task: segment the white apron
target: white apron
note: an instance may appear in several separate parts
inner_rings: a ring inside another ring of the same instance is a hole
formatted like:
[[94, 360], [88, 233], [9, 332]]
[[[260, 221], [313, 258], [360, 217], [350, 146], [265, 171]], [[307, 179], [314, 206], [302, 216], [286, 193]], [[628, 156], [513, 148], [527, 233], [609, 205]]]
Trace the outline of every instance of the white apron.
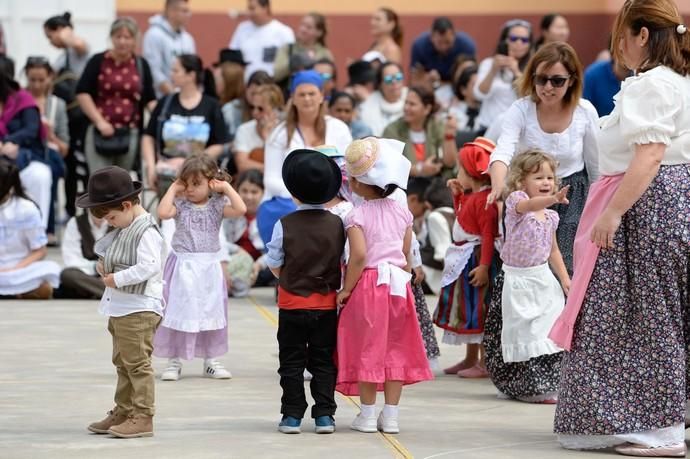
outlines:
[[224, 328], [227, 324], [225, 310], [227, 298], [223, 286], [224, 280], [219, 253], [174, 253], [176, 260], [169, 283], [169, 293], [162, 325], [170, 329], [192, 333], [209, 330], [216, 330]]
[[524, 268], [511, 267], [504, 264], [502, 268], [505, 274], [502, 295], [502, 318], [503, 322], [501, 337], [503, 359], [505, 363], [526, 361], [537, 356], [553, 354], [563, 350], [557, 346], [548, 337], [550, 330], [564, 308], [565, 300], [561, 286], [549, 267], [547, 262], [539, 266]]

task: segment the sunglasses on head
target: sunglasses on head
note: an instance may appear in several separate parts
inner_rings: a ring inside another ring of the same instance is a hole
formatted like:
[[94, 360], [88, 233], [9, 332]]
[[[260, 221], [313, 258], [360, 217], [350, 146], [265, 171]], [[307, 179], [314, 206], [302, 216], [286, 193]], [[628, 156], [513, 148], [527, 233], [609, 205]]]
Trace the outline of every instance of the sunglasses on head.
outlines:
[[514, 43], [515, 42], [520, 41], [524, 44], [529, 44], [530, 42], [530, 38], [528, 37], [517, 36], [513, 35], [509, 35], [508, 38], [509, 41]]
[[549, 81], [554, 88], [559, 88], [563, 87], [570, 77], [569, 75], [563, 76], [558, 75], [549, 77], [545, 75], [534, 75], [534, 80], [536, 85], [541, 86], [545, 86]]
[[384, 76], [383, 79], [383, 83], [386, 84], [392, 84], [395, 82], [399, 82], [403, 81], [404, 77], [404, 76], [402, 72], [397, 72], [397, 73], [390, 75]]
[[331, 80], [333, 77], [333, 75], [329, 73], [320, 73], [320, 75], [322, 79], [324, 82], [327, 81]]

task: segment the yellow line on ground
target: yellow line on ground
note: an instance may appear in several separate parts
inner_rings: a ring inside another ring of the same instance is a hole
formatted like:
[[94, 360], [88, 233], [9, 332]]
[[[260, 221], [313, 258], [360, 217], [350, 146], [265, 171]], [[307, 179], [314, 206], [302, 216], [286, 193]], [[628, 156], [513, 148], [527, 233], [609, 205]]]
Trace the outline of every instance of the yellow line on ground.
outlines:
[[[400, 442], [391, 435], [379, 432], [379, 434], [385, 442], [387, 447], [395, 453], [395, 458], [412, 459], [414, 458], [411, 452], [404, 447]], [[249, 300], [258, 311], [268, 322], [274, 326], [278, 326], [278, 320], [270, 310], [258, 303], [254, 297], [250, 295], [247, 297]], [[360, 406], [354, 398], [337, 393], [336, 394], [343, 398], [358, 409]]]

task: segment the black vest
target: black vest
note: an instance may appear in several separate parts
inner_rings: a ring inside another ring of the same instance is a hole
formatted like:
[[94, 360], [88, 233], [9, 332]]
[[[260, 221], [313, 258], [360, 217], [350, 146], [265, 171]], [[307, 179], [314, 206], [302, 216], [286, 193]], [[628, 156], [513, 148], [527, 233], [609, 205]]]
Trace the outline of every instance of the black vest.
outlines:
[[316, 209], [309, 209], [294, 212], [281, 219], [283, 231], [283, 249], [285, 256], [279, 279], [279, 286], [293, 294], [306, 297], [314, 293], [325, 294], [338, 290], [341, 284], [341, 263], [346, 238], [342, 220], [337, 216], [326, 210]]
[[94, 261], [98, 259], [98, 257], [94, 251], [95, 240], [91, 230], [88, 213], [85, 212], [76, 217], [77, 227], [81, 237], [81, 248], [83, 257], [89, 260]]

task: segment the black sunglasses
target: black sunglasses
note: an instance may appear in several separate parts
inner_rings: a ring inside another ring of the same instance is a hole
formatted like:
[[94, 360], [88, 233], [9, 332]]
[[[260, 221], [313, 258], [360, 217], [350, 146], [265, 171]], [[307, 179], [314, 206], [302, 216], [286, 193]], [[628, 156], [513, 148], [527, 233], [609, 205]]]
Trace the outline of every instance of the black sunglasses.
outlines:
[[534, 75], [534, 81], [536, 85], [541, 86], [545, 86], [549, 82], [551, 83], [552, 87], [556, 88], [560, 88], [564, 86], [566, 82], [570, 79], [570, 75], [562, 76], [556, 75], [551, 77], [544, 75]]

